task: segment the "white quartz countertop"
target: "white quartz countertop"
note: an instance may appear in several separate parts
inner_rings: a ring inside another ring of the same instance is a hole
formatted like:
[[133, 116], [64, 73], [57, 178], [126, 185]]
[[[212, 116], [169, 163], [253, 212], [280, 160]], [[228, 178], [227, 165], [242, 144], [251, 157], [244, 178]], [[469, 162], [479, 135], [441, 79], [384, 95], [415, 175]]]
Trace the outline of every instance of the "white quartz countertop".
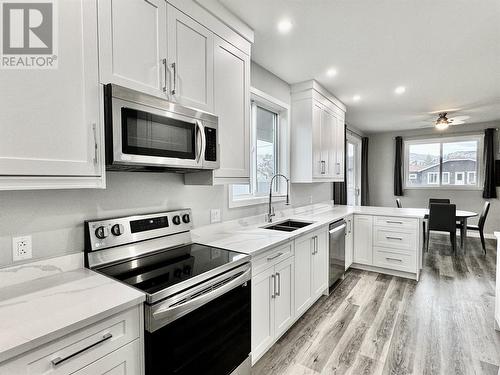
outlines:
[[238, 220], [204, 226], [192, 231], [192, 237], [194, 242], [244, 253], [255, 256], [269, 249], [291, 240], [304, 234], [313, 231], [330, 223], [343, 218], [351, 214], [363, 214], [379, 216], [404, 217], [423, 219], [426, 213], [425, 209], [378, 207], [365, 206], [361, 207], [356, 207], [326, 204], [318, 204], [310, 206], [288, 209], [277, 213], [273, 220], [274, 224], [289, 219], [314, 222], [312, 224], [291, 232], [276, 231], [262, 228], [270, 224], [265, 222], [264, 215], [255, 216]]
[[494, 232], [495, 237], [496, 235], [497, 240], [499, 240], [500, 242], [500, 232]]
[[[94, 323], [121, 311], [141, 303], [146, 299], [144, 294], [121, 283], [87, 269], [80, 268], [73, 270], [61, 272], [44, 277], [13, 284], [0, 288], [0, 362], [1, 362], [60, 337], [73, 331]], [[9, 278], [8, 271], [0, 268], [0, 277]]]

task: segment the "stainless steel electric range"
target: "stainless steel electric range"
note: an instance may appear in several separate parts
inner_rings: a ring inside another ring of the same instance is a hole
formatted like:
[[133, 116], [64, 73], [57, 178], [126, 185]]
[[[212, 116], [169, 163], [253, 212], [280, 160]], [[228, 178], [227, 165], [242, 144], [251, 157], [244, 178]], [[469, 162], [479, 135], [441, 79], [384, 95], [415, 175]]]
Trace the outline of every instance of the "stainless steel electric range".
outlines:
[[223, 375], [235, 373], [242, 374], [251, 372], [249, 357], [251, 341], [250, 333], [251, 268], [249, 255], [194, 243], [191, 242], [192, 216], [191, 209], [91, 221], [85, 221], [85, 261], [87, 267], [141, 290], [147, 294], [145, 306], [145, 343], [146, 373], [166, 375], [172, 374], [185, 375], [190, 374]]

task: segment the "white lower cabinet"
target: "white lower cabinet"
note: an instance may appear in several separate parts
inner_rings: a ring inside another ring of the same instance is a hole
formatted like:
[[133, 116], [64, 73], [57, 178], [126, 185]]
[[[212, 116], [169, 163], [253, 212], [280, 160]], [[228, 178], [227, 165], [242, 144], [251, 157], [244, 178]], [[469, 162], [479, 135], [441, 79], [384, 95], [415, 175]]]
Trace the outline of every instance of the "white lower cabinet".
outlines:
[[373, 262], [372, 235], [373, 217], [368, 215], [354, 215], [354, 242], [353, 261], [360, 264], [371, 265]]
[[300, 315], [306, 311], [312, 302], [312, 287], [311, 283], [312, 279], [311, 277], [312, 267], [312, 253], [314, 248], [313, 239], [313, 235], [307, 235], [295, 241], [295, 311], [296, 315]]
[[143, 324], [142, 304], [117, 314], [46, 344], [40, 346], [28, 352], [0, 364], [0, 374], [31, 375], [29, 374], [62, 375], [75, 373], [80, 375], [87, 374], [97, 375], [102, 374], [130, 374], [139, 375], [144, 373]]
[[[292, 324], [294, 316], [293, 294], [294, 272], [294, 258], [291, 256], [286, 259], [268, 268], [252, 278], [252, 299], [251, 303], [252, 317], [252, 364], [256, 362], [267, 350], [289, 327]], [[273, 255], [268, 257], [272, 262]]]
[[351, 214], [350, 216], [349, 216], [345, 218], [346, 224], [345, 247], [345, 268], [346, 270], [351, 266], [353, 262], [353, 258], [354, 254], [353, 253], [354, 249], [353, 218]]
[[314, 301], [324, 293], [328, 287], [328, 273], [329, 263], [328, 231], [324, 230], [321, 230], [314, 233], [313, 239], [314, 243], [314, 248], [312, 254], [312, 295]]

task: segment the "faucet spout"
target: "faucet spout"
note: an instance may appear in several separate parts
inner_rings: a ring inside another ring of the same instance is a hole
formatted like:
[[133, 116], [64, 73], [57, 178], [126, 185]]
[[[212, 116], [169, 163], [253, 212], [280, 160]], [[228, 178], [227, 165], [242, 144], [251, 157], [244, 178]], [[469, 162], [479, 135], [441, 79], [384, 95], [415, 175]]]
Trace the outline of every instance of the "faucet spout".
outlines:
[[285, 204], [288, 205], [290, 204], [289, 195], [289, 178], [282, 174], [276, 174], [271, 178], [269, 190], [268, 212], [267, 216], [267, 220], [270, 224], [272, 221], [272, 217], [274, 217], [275, 216], [274, 209], [272, 206], [272, 192], [273, 184], [274, 180], [278, 177], [282, 177], [286, 180], [287, 184], [286, 196], [286, 200]]

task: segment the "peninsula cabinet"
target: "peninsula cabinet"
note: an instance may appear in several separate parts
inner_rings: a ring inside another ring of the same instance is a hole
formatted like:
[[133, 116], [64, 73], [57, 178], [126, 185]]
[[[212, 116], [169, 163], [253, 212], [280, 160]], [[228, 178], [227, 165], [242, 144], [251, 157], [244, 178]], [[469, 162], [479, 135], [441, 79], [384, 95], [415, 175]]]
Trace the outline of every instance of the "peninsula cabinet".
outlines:
[[337, 99], [314, 81], [300, 83], [292, 86], [292, 104], [291, 109], [292, 113], [291, 130], [291, 182], [300, 183], [344, 181], [345, 127], [345, 106]]
[[345, 246], [345, 271], [352, 265], [353, 261], [354, 244], [354, 240], [353, 225], [354, 227], [353, 219], [353, 215], [350, 215], [345, 218], [346, 223]]
[[58, 29], [60, 30], [57, 41], [57, 67], [50, 69], [33, 68], [29, 69], [0, 69], [0, 79], [2, 86], [0, 92], [2, 137], [0, 137], [0, 190], [83, 188], [105, 188], [103, 149], [103, 131], [100, 113], [100, 96], [98, 70], [97, 8], [95, 1], [58, 1]]
[[372, 249], [372, 235], [373, 217], [368, 215], [354, 215], [354, 243], [353, 262], [367, 265], [371, 265], [373, 260]]

